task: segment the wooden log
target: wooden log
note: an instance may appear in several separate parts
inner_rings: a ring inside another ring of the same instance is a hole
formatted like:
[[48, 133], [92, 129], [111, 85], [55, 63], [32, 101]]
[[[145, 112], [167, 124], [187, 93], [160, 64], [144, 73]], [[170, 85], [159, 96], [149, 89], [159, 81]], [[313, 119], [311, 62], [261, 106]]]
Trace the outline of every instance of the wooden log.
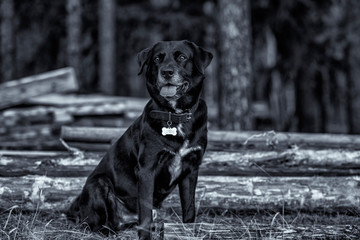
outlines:
[[130, 108], [137, 109], [142, 111], [149, 99], [141, 98], [128, 97], [114, 96], [107, 96], [96, 94], [70, 94], [52, 93], [50, 94], [44, 95], [31, 98], [25, 103], [32, 105], [38, 105], [60, 107], [70, 106], [91, 105], [98, 105], [114, 103], [122, 103]]
[[77, 127], [63, 126], [61, 129], [60, 139], [61, 138], [65, 141], [90, 142], [105, 143], [109, 143], [120, 136], [124, 133], [126, 129], [120, 128], [113, 128], [97, 127], [93, 128], [85, 127]]
[[[350, 177], [235, 177], [213, 176], [200, 176], [196, 194], [197, 204], [202, 208], [210, 208], [233, 209], [237, 211], [257, 211], [266, 210], [291, 212], [300, 210], [318, 212], [341, 212], [360, 208], [360, 180], [358, 176]], [[174, 208], [179, 206], [180, 202], [177, 195], [171, 195], [163, 205]]]
[[[360, 207], [360, 181], [359, 177], [214, 177], [200, 176], [196, 193], [197, 206], [201, 208], [207, 208], [234, 209], [238, 211], [260, 211], [265, 210], [290, 212], [303, 211], [334, 213], [338, 212], [359, 211]], [[73, 199], [79, 194], [85, 182], [85, 178], [55, 178], [44, 176], [25, 176], [16, 178], [0, 177], [0, 206], [3, 208], [8, 208], [15, 205], [21, 205], [23, 209], [34, 210], [38, 208], [45, 210], [50, 209], [65, 210]], [[166, 209], [169, 208], [180, 208], [180, 201], [176, 190], [167, 199], [162, 206]]]
[[358, 227], [349, 225], [337, 225], [333, 226], [323, 225], [306, 226], [298, 225], [280, 225], [275, 226], [256, 223], [244, 225], [227, 223], [205, 223], [201, 222], [197, 223], [164, 223], [163, 239], [195, 239], [193, 240], [201, 239], [355, 239], [360, 235], [360, 231]]
[[[55, 128], [55, 126], [51, 124], [38, 124], [30, 127], [28, 126], [16, 126], [11, 128], [7, 128], [7, 132], [4, 133], [6, 134], [0, 134], [0, 146], [2, 142], [6, 142], [11, 140], [24, 139], [31, 139], [41, 138], [52, 137], [53, 128]], [[60, 126], [57, 127], [60, 128]]]
[[[102, 105], [106, 105], [118, 103], [122, 103], [131, 111], [135, 112], [140, 115], [149, 99], [143, 98], [128, 97], [114, 96], [108, 96], [96, 94], [70, 94], [53, 93], [49, 94], [31, 98], [24, 103], [26, 104], [31, 105], [53, 106], [56, 107], [74, 106], [87, 105], [97, 105], [100, 109]], [[254, 102], [252, 111], [255, 118], [268, 119], [270, 115], [269, 114], [269, 109], [266, 103], [262, 102]], [[208, 114], [210, 119], [218, 119], [218, 112], [215, 106], [208, 106]], [[108, 114], [106, 111], [102, 114]]]
[[111, 146], [110, 143], [96, 143], [78, 142], [67, 142], [67, 143], [69, 146], [77, 148], [85, 151], [98, 152], [106, 152], [110, 147]]
[[80, 126], [99, 127], [106, 127], [121, 128], [129, 126], [134, 122], [134, 119], [129, 118], [129, 112], [127, 112], [123, 114], [125, 115], [102, 115], [104, 116], [99, 115], [93, 116], [76, 116], [72, 124], [75, 126]]
[[36, 107], [32, 108], [13, 108], [5, 110], [0, 113], [0, 127], [5, 129], [4, 133], [12, 132], [12, 129], [21, 126], [25, 126], [29, 127], [37, 124], [53, 123], [55, 119], [55, 114], [51, 109], [44, 107]]
[[53, 151], [27, 151], [9, 150], [0, 150], [0, 156], [18, 156], [22, 158], [27, 157], [65, 157], [69, 156], [69, 153], [67, 152], [63, 152], [57, 151], [59, 152]]
[[360, 175], [360, 151], [356, 151], [329, 149], [320, 150], [306, 149], [289, 149], [281, 151], [267, 151], [245, 150], [241, 152], [229, 152], [207, 151], [200, 169], [200, 173], [204, 175], [222, 176], [343, 176]]
[[[292, 146], [307, 148], [339, 148], [360, 150], [360, 135], [330, 134], [317, 134], [295, 133], [277, 133], [272, 131], [268, 132], [246, 132], [224, 131], [209, 131], [208, 135], [209, 147], [214, 150], [225, 151], [241, 151], [245, 148], [267, 149], [286, 149]], [[66, 141], [89, 142], [111, 142], [111, 140], [119, 137], [126, 129], [111, 128], [83, 127], [73, 127], [63, 126], [61, 132], [61, 138]]]
[[[63, 95], [52, 94], [37, 98], [32, 101], [26, 101], [30, 104], [41, 104], [44, 106], [37, 106], [6, 109], [0, 113], [0, 133], [7, 143], [11, 139], [16, 140], [20, 140], [24, 138], [17, 134], [12, 134], [19, 132], [22, 126], [25, 126], [24, 131], [31, 133], [35, 128], [42, 127], [38, 124], [48, 124], [50, 129], [54, 128], [56, 130], [60, 129], [60, 125], [69, 124], [105, 124], [121, 127], [126, 126], [141, 114], [143, 108], [148, 100], [122, 97], [106, 97], [95, 95], [82, 95], [78, 97], [77, 95], [69, 95], [67, 98]], [[0, 142], [4, 140], [0, 139]]]
[[96, 136], [92, 137], [86, 133], [86, 130], [90, 129], [94, 129], [95, 128], [79, 127], [74, 127], [76, 128], [64, 126], [61, 128], [61, 132], [60, 136], [63, 140], [67, 141], [68, 140], [72, 141], [87, 142], [110, 142], [120, 136], [125, 132], [125, 129], [121, 128], [114, 128], [96, 127], [95, 131], [91, 131]]
[[74, 91], [78, 89], [78, 84], [74, 72], [73, 68], [64, 68], [24, 78], [17, 80], [6, 82], [0, 85], [0, 109], [6, 108], [12, 106], [25, 102], [29, 98], [53, 92], [59, 92]]
[[[310, 176], [355, 176], [360, 175], [360, 151], [338, 150], [309, 150], [291, 149], [284, 151], [267, 151], [261, 152], [254, 150], [245, 150], [242, 152], [229, 152], [207, 151], [200, 167], [200, 174], [204, 176]], [[90, 172], [94, 169], [102, 157], [103, 153], [88, 153], [82, 158], [70, 155], [65, 152], [41, 151], [0, 151], [0, 176], [7, 177], [15, 177], [29, 175], [43, 175], [55, 177], [67, 177], [88, 176]]]
[[360, 136], [356, 135], [334, 134], [319, 134], [297, 133], [291, 133], [275, 132], [271, 131], [267, 132], [241, 132], [219, 131], [210, 131], [208, 136], [209, 140], [213, 142], [213, 147], [218, 146], [221, 150], [221, 145], [226, 145], [231, 143], [232, 149], [235, 149], [239, 147], [256, 148], [280, 149], [294, 146], [306, 148], [337, 148], [356, 149], [360, 149]]
[[23, 151], [23, 155], [18, 151], [0, 151], [0, 177], [17, 177], [29, 175], [42, 175], [54, 177], [87, 177], [99, 162], [101, 158], [101, 154], [86, 153], [85, 157], [81, 156], [73, 156], [66, 152], [40, 151]]
[[64, 148], [59, 140], [60, 139], [54, 139], [54, 137], [47, 137], [43, 138], [38, 137], [38, 138], [17, 140], [11, 140], [11, 139], [0, 141], [0, 149], [5, 150], [64, 150]]
[[124, 97], [110, 97], [106, 98], [96, 95], [79, 96], [69, 94], [66, 99], [63, 95], [50, 94], [34, 98], [26, 102], [28, 104], [41, 105], [39, 106], [16, 109], [9, 109], [2, 112], [1, 117], [4, 118], [12, 118], [16, 119], [22, 117], [27, 119], [33, 117], [36, 113], [47, 114], [54, 114], [67, 113], [73, 116], [83, 116], [112, 115], [123, 115], [130, 116], [135, 114], [134, 118], [138, 116], [142, 112], [143, 108], [147, 101], [144, 99], [139, 99]]
[[[142, 108], [138, 105], [131, 102], [126, 99], [125, 98], [122, 102], [119, 98], [119, 101], [110, 103], [98, 104], [92, 104], [77, 106], [68, 106], [62, 110], [74, 116], [93, 116], [114, 115], [121, 115], [125, 117], [133, 118], [137, 118], [142, 112]], [[139, 101], [138, 104], [142, 104], [142, 101]]]

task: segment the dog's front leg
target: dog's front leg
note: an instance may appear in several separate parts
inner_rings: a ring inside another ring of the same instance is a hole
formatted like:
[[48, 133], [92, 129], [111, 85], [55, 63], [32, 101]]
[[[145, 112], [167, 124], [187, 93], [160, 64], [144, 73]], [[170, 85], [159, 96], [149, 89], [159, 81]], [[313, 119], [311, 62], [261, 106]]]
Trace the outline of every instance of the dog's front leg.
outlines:
[[149, 168], [144, 166], [139, 169], [138, 174], [138, 210], [139, 218], [138, 233], [139, 239], [151, 239], [152, 212], [153, 204], [154, 180], [154, 175], [153, 171]]
[[179, 184], [179, 190], [181, 202], [183, 222], [186, 223], [190, 223], [195, 221], [195, 192], [197, 183], [198, 175], [198, 170], [193, 170], [193, 172], [182, 180]]

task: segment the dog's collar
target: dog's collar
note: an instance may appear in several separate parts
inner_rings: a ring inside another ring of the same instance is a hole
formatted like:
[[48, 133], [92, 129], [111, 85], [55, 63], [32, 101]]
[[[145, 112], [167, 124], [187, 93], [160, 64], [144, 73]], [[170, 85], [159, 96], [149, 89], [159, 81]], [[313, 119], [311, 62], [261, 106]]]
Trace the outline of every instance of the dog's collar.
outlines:
[[157, 119], [173, 123], [177, 123], [177, 124], [186, 122], [192, 119], [192, 114], [191, 110], [188, 110], [188, 112], [180, 114], [169, 112], [157, 110], [153, 110], [151, 111], [150, 112], [150, 117], [154, 119]]

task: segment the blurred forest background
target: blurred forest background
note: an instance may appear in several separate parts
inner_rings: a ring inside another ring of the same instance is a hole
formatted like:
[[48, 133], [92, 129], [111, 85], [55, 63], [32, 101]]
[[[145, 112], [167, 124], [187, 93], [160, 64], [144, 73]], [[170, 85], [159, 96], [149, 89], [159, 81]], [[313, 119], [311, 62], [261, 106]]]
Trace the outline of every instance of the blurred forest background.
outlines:
[[137, 75], [138, 68], [136, 56], [139, 51], [161, 40], [175, 40], [188, 39], [213, 52], [216, 57], [206, 72], [207, 78], [203, 96], [207, 100], [211, 113], [219, 120], [210, 127], [217, 129], [273, 130], [280, 131], [319, 132], [360, 134], [360, 2], [356, 0], [162, 0], [69, 0], [57, 1], [35, 0], [0, 0], [0, 82], [7, 81], [67, 66], [74, 66], [81, 88], [81, 93], [99, 93], [124, 96], [147, 97], [145, 83]]

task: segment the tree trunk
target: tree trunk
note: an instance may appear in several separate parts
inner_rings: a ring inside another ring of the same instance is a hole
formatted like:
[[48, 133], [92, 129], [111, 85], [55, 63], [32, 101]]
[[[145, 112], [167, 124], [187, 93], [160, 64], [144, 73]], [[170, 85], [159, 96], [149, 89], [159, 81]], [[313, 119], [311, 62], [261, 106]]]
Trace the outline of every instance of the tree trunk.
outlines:
[[217, 85], [218, 81], [217, 77], [218, 75], [217, 70], [218, 62], [218, 58], [216, 54], [216, 25], [214, 24], [208, 24], [206, 27], [205, 32], [204, 43], [204, 47], [215, 55], [211, 63], [207, 69], [206, 70], [206, 79], [202, 96], [205, 99], [208, 106], [214, 106], [213, 110], [214, 109], [218, 110], [219, 106], [218, 101], [218, 89]]
[[347, 1], [347, 6], [349, 11], [347, 22], [350, 42], [348, 52], [349, 72], [349, 92], [350, 90], [349, 98], [350, 96], [348, 111], [350, 123], [350, 132], [358, 134], [360, 133], [360, 79], [360, 41], [360, 37], [357, 30], [360, 26], [360, 22], [358, 16], [360, 9], [360, 4], [358, 0]]
[[99, 54], [100, 59], [99, 80], [99, 87], [101, 92], [111, 95], [115, 93], [115, 36], [115, 12], [116, 2], [113, 0], [100, 0], [99, 3]]
[[13, 27], [14, 5], [13, 0], [2, 0], [0, 3], [0, 45], [1, 43], [0, 50], [0, 63], [1, 61], [0, 70], [0, 82], [8, 81], [14, 78], [14, 54], [13, 56], [14, 50], [14, 36]]
[[[81, 4], [81, 0], [67, 0], [66, 6], [67, 12], [67, 64], [75, 69], [76, 76], [79, 76], [80, 62], [80, 52], [81, 54], [80, 44], [82, 24], [81, 18], [82, 10]], [[80, 82], [81, 87], [84, 85]], [[84, 80], [81, 77], [80, 80]]]
[[248, 0], [238, 0], [234, 1], [219, 1], [219, 17], [218, 17], [220, 33], [220, 72], [219, 76], [220, 92], [220, 106], [219, 110], [220, 122], [220, 127], [229, 130], [236, 130], [251, 129], [252, 123], [249, 112], [250, 108], [251, 78], [251, 38], [250, 5]]

